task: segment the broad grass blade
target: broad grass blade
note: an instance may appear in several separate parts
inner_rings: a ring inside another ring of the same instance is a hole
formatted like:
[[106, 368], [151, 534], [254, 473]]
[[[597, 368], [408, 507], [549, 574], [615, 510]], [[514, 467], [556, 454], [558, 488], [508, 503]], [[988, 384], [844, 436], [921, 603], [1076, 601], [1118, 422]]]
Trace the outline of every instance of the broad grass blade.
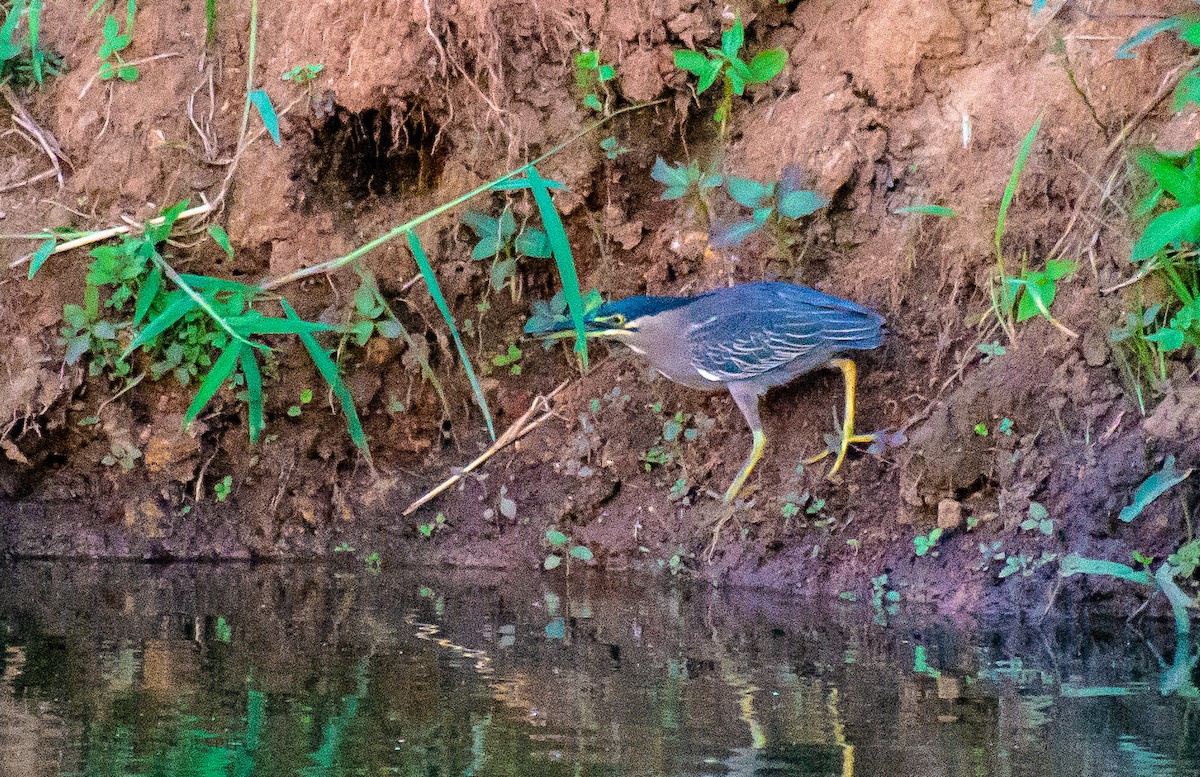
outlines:
[[549, 241], [552, 254], [559, 272], [566, 301], [576, 333], [575, 351], [579, 354], [585, 371], [588, 366], [587, 347], [585, 327], [585, 312], [576, 269], [568, 238], [544, 179], [539, 174], [531, 164], [527, 170], [527, 177]]

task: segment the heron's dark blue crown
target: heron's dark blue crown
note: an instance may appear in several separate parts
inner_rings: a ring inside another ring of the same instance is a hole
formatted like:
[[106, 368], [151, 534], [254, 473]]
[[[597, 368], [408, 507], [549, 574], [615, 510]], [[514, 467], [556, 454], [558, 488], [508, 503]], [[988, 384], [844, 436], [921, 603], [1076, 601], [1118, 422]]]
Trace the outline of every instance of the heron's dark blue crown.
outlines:
[[686, 305], [695, 301], [698, 297], [642, 296], [635, 296], [623, 299], [611, 301], [602, 305], [595, 313], [596, 318], [619, 314], [624, 316], [626, 321], [632, 321], [645, 316], [651, 316], [666, 312]]

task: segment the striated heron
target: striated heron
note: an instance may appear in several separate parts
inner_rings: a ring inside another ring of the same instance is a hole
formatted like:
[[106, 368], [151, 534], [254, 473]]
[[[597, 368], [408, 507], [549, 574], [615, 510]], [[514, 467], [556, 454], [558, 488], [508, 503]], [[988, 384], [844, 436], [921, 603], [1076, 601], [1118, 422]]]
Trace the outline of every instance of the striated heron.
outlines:
[[[856, 367], [851, 359], [834, 357], [846, 351], [875, 349], [882, 343], [884, 318], [864, 306], [802, 286], [777, 281], [740, 284], [690, 297], [636, 296], [603, 304], [587, 320], [587, 336], [618, 340], [649, 359], [656, 371], [685, 386], [708, 391], [727, 388], [753, 432], [753, 446], [748, 459], [724, 495], [726, 504], [733, 501], [762, 455], [766, 440], [759, 414], [759, 398], [771, 388], [782, 385], [823, 365], [841, 369], [845, 385], [845, 417], [837, 457], [827, 476], [837, 473], [852, 443], [871, 442], [874, 436], [854, 434]], [[567, 320], [543, 335], [554, 337], [569, 336], [571, 325]], [[829, 454], [828, 450], [805, 463], [812, 463]]]

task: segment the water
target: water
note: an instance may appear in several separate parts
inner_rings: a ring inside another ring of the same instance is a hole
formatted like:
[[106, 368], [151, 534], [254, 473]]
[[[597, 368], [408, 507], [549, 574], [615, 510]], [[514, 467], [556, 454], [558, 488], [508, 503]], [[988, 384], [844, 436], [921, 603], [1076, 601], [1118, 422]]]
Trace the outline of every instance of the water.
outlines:
[[488, 574], [445, 576], [415, 572], [371, 574], [359, 567], [85, 565], [27, 562], [0, 568], [0, 775], [921, 775], [1196, 775], [1200, 769], [1200, 723], [1195, 646], [1166, 625], [1142, 624], [1142, 631], [1081, 616], [1001, 631], [875, 611], [869, 603], [819, 604], [752, 593], [636, 584], [530, 573], [522, 583], [494, 584]]

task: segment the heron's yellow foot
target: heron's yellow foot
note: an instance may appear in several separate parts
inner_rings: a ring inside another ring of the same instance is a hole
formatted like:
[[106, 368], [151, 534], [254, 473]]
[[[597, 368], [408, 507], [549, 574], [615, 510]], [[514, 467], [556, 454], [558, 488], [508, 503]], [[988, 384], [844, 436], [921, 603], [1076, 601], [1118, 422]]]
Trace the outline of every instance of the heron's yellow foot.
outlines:
[[755, 466], [762, 457], [765, 444], [765, 435], [763, 431], [755, 429], [753, 433], [753, 445], [752, 450], [745, 464], [725, 493], [723, 501], [727, 504], [731, 504], [745, 483]]
[[[837, 450], [837, 456], [826, 477], [831, 478], [838, 472], [852, 443], [873, 443], [876, 439], [876, 435], [868, 434], [855, 434], [854, 427], [856, 380], [856, 366], [852, 360], [839, 358], [830, 361], [827, 365], [840, 369], [843, 373], [845, 388], [844, 422], [841, 431], [841, 440]], [[812, 464], [823, 459], [833, 451], [827, 450], [806, 460], [804, 464]]]

